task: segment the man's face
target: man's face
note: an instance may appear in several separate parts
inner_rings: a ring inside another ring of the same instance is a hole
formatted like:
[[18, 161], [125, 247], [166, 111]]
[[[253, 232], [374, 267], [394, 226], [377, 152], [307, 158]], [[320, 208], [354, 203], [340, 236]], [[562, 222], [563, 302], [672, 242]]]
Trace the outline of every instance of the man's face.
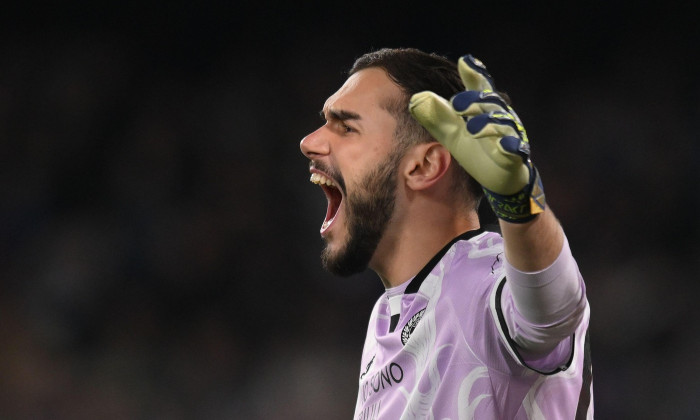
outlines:
[[327, 242], [322, 257], [325, 268], [338, 275], [348, 275], [362, 271], [370, 264], [372, 258], [393, 213], [397, 183], [398, 164], [402, 154], [393, 138], [396, 120], [382, 105], [392, 98], [398, 98], [402, 92], [381, 69], [369, 68], [352, 75], [340, 89], [326, 101], [322, 113], [326, 123], [301, 141], [302, 152], [310, 159], [311, 181], [318, 184], [323, 188], [328, 200], [326, 216], [321, 228], [321, 235]]

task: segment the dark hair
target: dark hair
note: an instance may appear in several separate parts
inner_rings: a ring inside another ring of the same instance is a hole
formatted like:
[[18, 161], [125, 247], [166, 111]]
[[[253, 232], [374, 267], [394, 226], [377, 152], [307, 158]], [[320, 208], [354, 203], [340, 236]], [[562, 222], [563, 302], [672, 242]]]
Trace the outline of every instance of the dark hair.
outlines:
[[[399, 147], [404, 148], [416, 144], [434, 141], [430, 134], [415, 120], [411, 116], [408, 110], [408, 103], [413, 94], [423, 91], [431, 91], [447, 99], [465, 89], [458, 72], [456, 63], [440, 55], [426, 53], [417, 49], [409, 48], [390, 49], [386, 48], [365, 54], [356, 60], [348, 74], [351, 75], [367, 68], [382, 68], [393, 81], [400, 87], [404, 94], [402, 98], [396, 98], [383, 105], [397, 120], [397, 127], [394, 135]], [[453, 165], [455, 173], [455, 181], [453, 185], [456, 194], [469, 198], [474, 209], [478, 207], [484, 192], [481, 187], [460, 165]]]

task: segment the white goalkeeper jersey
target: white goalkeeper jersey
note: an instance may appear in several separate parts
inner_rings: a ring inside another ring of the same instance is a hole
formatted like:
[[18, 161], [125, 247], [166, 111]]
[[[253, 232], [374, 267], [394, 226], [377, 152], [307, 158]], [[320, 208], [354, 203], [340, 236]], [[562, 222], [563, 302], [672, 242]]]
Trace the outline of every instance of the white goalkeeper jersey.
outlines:
[[[497, 233], [474, 231], [460, 236], [444, 248], [410, 281], [383, 294], [376, 304], [371, 315], [361, 363], [358, 398], [354, 418], [358, 420], [381, 419], [592, 419], [592, 377], [587, 336], [589, 312], [583, 281], [578, 273], [582, 297], [572, 334], [546, 355], [532, 359], [519, 353], [513, 337], [527, 335], [529, 330], [515, 331], [522, 321], [514, 309], [510, 287], [505, 275], [502, 238]], [[560, 263], [575, 264], [566, 244]]]

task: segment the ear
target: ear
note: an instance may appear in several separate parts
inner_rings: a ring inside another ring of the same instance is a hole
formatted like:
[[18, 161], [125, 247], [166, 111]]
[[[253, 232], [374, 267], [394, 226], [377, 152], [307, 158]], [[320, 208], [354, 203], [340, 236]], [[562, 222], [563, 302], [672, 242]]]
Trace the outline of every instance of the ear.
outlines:
[[406, 158], [403, 173], [408, 187], [414, 190], [422, 190], [432, 186], [443, 178], [449, 167], [451, 162], [451, 157], [449, 151], [439, 143], [435, 142], [419, 144], [415, 146], [406, 153]]

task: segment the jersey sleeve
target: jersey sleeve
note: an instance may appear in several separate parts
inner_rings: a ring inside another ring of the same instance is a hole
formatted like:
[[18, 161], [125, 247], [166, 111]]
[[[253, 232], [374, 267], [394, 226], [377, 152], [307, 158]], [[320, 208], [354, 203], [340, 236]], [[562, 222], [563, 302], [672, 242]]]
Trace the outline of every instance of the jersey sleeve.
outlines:
[[511, 266], [506, 260], [504, 264], [506, 277], [496, 288], [497, 295], [491, 300], [498, 317], [499, 328], [507, 341], [512, 354], [523, 364], [542, 373], [552, 373], [566, 366], [571, 359], [574, 343], [574, 333], [583, 320], [587, 304], [584, 282], [565, 238], [562, 249], [558, 257], [552, 265], [541, 271], [528, 273], [520, 271]]

